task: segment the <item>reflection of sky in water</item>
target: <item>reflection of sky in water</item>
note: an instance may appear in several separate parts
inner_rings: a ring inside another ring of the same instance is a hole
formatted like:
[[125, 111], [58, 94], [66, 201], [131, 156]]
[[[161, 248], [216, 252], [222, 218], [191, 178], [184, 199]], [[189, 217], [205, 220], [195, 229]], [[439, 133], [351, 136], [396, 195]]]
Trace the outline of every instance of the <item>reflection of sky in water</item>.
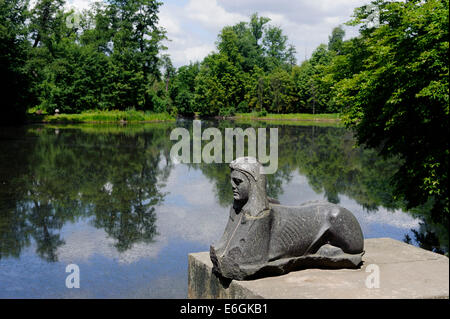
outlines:
[[[167, 192], [164, 203], [156, 208], [158, 234], [155, 238], [155, 242], [148, 244], [139, 243], [121, 254], [114, 246], [114, 239], [108, 237], [104, 230], [95, 228], [89, 219], [82, 219], [75, 223], [66, 223], [61, 230], [61, 236], [66, 243], [57, 249], [58, 262], [48, 263], [37, 256], [35, 243], [23, 250], [20, 259], [6, 258], [0, 260], [0, 297], [5, 298], [154, 298], [183, 298], [187, 296], [187, 253], [209, 250], [209, 245], [220, 238], [228, 217], [228, 209], [218, 205], [213, 184], [198, 170], [182, 165], [175, 165], [162, 192]], [[365, 238], [380, 237], [390, 237], [401, 241], [407, 233], [411, 235], [410, 229], [418, 226], [419, 221], [400, 211], [390, 212], [383, 208], [373, 212], [367, 212], [351, 198], [340, 195], [340, 204], [354, 213], [361, 224]], [[283, 184], [283, 193], [278, 197], [282, 204], [295, 205], [310, 200], [323, 199], [323, 194], [316, 194], [309, 185], [305, 177], [294, 172], [290, 182]], [[65, 284], [65, 266], [75, 262], [80, 268], [80, 289], [66, 289]]]

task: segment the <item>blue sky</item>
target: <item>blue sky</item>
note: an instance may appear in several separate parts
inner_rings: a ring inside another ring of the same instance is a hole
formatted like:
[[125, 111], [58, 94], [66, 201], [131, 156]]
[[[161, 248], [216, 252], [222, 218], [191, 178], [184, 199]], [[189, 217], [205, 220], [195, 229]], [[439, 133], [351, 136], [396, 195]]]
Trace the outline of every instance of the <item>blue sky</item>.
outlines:
[[[354, 8], [370, 2], [369, 0], [235, 0], [162, 0], [163, 4], [160, 8], [160, 25], [167, 30], [167, 36], [171, 41], [165, 43], [168, 48], [167, 52], [171, 57], [173, 62], [176, 67], [196, 61], [200, 61], [208, 54], [215, 49], [215, 41], [220, 30], [227, 25], [232, 25], [242, 21], [248, 21], [248, 17], [253, 13], [256, 12], [271, 19], [270, 24], [278, 26], [283, 29], [289, 40], [297, 49], [297, 60], [300, 62], [309, 57], [314, 49], [321, 43], [326, 43], [333, 28], [349, 20]], [[80, 9], [87, 8], [94, 0], [68, 0], [68, 5]], [[347, 31], [346, 38], [356, 35], [357, 31], [353, 28], [344, 27]]]

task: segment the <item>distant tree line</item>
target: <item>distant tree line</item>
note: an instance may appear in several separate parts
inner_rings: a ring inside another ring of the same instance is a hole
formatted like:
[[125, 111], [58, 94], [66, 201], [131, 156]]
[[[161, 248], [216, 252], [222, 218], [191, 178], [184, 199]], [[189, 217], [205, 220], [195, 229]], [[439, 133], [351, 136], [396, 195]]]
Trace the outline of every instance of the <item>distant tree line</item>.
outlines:
[[329, 73], [328, 69], [334, 57], [348, 53], [352, 48], [342, 49], [349, 41], [343, 41], [345, 33], [341, 26], [334, 29], [328, 45], [320, 45], [313, 53], [311, 58], [297, 66], [295, 46], [288, 43], [288, 38], [281, 28], [269, 24], [270, 19], [254, 13], [247, 22], [241, 22], [233, 26], [226, 26], [220, 32], [216, 43], [217, 51], [208, 55], [203, 61], [180, 67], [173, 78], [168, 95], [180, 114], [191, 115], [196, 112], [204, 116], [229, 116], [237, 112], [280, 113], [327, 113], [340, 111], [331, 101], [332, 95], [330, 88], [333, 84], [330, 79], [324, 81], [323, 77]]

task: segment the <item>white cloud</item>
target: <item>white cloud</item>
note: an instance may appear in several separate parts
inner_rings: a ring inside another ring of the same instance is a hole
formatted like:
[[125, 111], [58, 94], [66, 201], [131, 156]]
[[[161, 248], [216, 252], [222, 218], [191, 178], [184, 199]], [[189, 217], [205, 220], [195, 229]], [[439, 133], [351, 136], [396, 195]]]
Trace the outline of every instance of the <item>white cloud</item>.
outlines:
[[194, 40], [190, 41], [191, 42], [180, 39], [178, 42], [177, 39], [173, 39], [173, 41], [164, 44], [169, 48], [167, 53], [171, 55], [170, 56], [174, 65], [178, 67], [182, 65], [189, 64], [189, 62], [193, 62], [200, 61], [210, 53], [215, 50], [215, 45], [206, 43], [205, 44], [199, 43]]
[[174, 10], [177, 10], [177, 7], [172, 7], [174, 6], [168, 7], [163, 5], [160, 10], [159, 16], [159, 24], [164, 27], [169, 34], [173, 35], [177, 35], [181, 33], [182, 32], [182, 28], [180, 22], [180, 21], [174, 13]]
[[185, 61], [194, 61], [198, 60], [199, 57], [204, 57], [208, 55], [210, 53], [215, 50], [215, 46], [211, 44], [205, 44], [197, 46], [188, 48], [182, 52], [184, 52]]
[[206, 27], [212, 30], [217, 31], [221, 28], [226, 25], [232, 25], [237, 23], [246, 19], [246, 16], [238, 13], [232, 13], [227, 11], [222, 7], [218, 5], [216, 0], [190, 0], [186, 7], [187, 16], [191, 19], [200, 23]]
[[228, 216], [228, 209], [223, 209], [217, 210], [217, 207], [210, 207], [204, 206], [198, 209], [186, 208], [180, 206], [170, 205], [166, 205], [161, 207], [157, 222], [158, 231], [165, 237], [181, 239], [186, 241], [199, 243], [204, 245], [208, 245], [220, 239], [226, 224]]
[[[115, 240], [109, 237], [103, 229], [98, 229], [90, 225], [76, 225], [75, 230], [68, 234], [64, 238], [65, 244], [59, 247], [57, 253], [59, 261], [70, 263], [76, 261], [86, 261], [91, 257], [96, 254], [115, 260], [122, 264], [129, 264], [137, 261], [142, 258], [155, 258], [163, 247], [167, 245], [167, 238], [159, 238], [155, 243], [149, 244], [140, 243], [136, 244], [130, 249], [122, 253], [118, 252], [114, 246]], [[70, 229], [74, 226], [69, 224], [66, 228]]]
[[399, 228], [406, 229], [414, 229], [419, 227], [420, 219], [415, 218], [407, 214], [400, 210], [389, 211], [381, 206], [375, 213], [366, 213], [363, 218], [369, 223], [374, 222]]
[[[225, 208], [218, 206], [214, 190], [214, 186], [211, 182], [204, 178], [201, 172], [190, 169], [185, 165], [176, 165], [167, 181], [165, 191], [170, 193], [171, 198], [167, 198], [166, 203], [158, 211], [157, 227], [159, 232], [169, 237], [177, 237], [189, 241], [200, 243], [207, 245], [219, 239], [222, 234], [229, 215], [229, 207]], [[186, 185], [182, 180], [187, 178], [190, 180], [189, 191], [186, 190]], [[171, 204], [173, 198], [184, 203], [179, 203]]]

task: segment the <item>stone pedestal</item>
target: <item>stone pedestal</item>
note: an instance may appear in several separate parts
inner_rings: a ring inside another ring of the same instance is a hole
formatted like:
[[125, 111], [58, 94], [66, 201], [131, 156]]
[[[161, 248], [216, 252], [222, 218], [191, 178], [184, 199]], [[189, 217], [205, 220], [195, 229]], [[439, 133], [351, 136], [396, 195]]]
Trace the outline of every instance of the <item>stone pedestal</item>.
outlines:
[[188, 274], [188, 298], [273, 298], [300, 299], [309, 298], [332, 299], [355, 299], [359, 298], [370, 299], [395, 298], [449, 298], [449, 258], [399, 241], [387, 238], [365, 239], [364, 245], [365, 253], [363, 257], [363, 264], [360, 269], [341, 269], [337, 270], [319, 269], [308, 269], [292, 272], [285, 275], [246, 281], [238, 281], [234, 280], [229, 283], [223, 283], [211, 272], [212, 266], [208, 252], [192, 253], [188, 256], [189, 267]]

